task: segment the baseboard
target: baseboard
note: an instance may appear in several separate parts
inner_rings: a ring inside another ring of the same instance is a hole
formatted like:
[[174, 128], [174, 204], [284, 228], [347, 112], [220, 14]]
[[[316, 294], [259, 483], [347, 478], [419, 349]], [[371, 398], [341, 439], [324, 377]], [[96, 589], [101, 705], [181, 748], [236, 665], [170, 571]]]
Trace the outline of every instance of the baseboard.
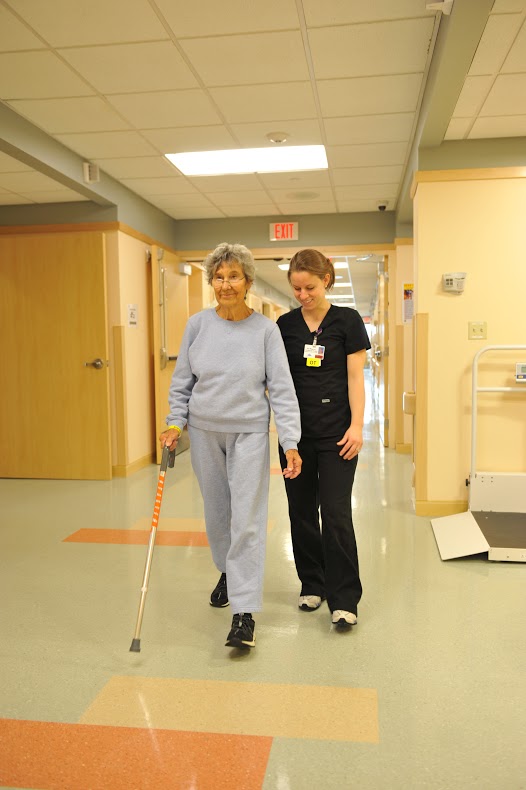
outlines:
[[155, 462], [155, 457], [153, 454], [149, 454], [127, 465], [120, 465], [112, 466], [112, 477], [127, 477], [147, 466]]
[[427, 516], [438, 517], [451, 515], [467, 511], [468, 509], [468, 505], [467, 501], [421, 501], [423, 500], [415, 502], [415, 514], [419, 516]]
[[395, 447], [395, 449], [397, 453], [406, 454], [411, 454], [413, 449], [413, 447], [411, 443], [397, 443]]

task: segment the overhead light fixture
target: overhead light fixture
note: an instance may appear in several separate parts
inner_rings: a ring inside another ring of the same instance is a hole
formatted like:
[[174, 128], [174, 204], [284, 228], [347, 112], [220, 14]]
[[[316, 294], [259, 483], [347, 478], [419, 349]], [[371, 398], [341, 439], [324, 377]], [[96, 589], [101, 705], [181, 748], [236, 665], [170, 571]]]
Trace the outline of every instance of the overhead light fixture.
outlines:
[[288, 271], [289, 267], [289, 263], [280, 263], [282, 264], [278, 264], [278, 268], [283, 271]]
[[372, 254], [368, 254], [366, 255], [358, 258], [355, 260], [359, 261], [359, 262], [368, 260], [373, 257]]
[[352, 283], [348, 282], [344, 283], [336, 283], [335, 282], [334, 287], [347, 288], [351, 288], [352, 290]]
[[182, 173], [187, 176], [203, 176], [300, 171], [306, 171], [328, 169], [328, 164], [325, 148], [322, 144], [308, 146], [286, 146], [282, 148], [273, 148], [233, 149], [214, 151], [186, 152], [164, 155]]
[[347, 269], [348, 267], [347, 263], [343, 262], [336, 262], [338, 263], [333, 263], [334, 270], [335, 269]]

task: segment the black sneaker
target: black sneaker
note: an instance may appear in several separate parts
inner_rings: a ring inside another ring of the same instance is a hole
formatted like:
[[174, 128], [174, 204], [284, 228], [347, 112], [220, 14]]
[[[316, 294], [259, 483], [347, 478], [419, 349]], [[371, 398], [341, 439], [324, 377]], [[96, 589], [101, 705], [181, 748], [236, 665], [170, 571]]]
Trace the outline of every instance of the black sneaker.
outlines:
[[227, 585], [226, 573], [222, 573], [216, 586], [212, 592], [210, 598], [210, 605], [214, 607], [221, 608], [225, 607], [229, 605]]
[[252, 617], [251, 613], [242, 613], [233, 615], [232, 627], [228, 635], [225, 646], [244, 649], [248, 648], [255, 647], [255, 623]]

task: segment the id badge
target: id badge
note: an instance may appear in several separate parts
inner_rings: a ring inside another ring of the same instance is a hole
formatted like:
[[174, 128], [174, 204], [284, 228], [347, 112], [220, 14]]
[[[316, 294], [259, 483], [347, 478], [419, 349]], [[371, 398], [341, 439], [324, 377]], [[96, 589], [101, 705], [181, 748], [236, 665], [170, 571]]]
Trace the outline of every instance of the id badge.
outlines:
[[316, 358], [320, 360], [324, 360], [325, 346], [318, 345], [313, 345], [305, 344], [304, 349], [304, 358]]

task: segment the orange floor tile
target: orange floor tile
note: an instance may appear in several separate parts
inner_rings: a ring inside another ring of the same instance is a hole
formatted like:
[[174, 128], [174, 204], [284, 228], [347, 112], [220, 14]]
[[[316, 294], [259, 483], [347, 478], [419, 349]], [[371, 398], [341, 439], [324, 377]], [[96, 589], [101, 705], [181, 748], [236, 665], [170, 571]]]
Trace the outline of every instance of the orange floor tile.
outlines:
[[[81, 529], [64, 539], [65, 542], [137, 545], [147, 545], [149, 541], [150, 530], [90, 529]], [[160, 531], [156, 532], [156, 546], [192, 546], [203, 547], [208, 546], [206, 532]]]
[[[181, 518], [161, 516], [158, 521], [158, 530], [165, 531], [171, 530], [185, 532], [206, 532], [205, 518], [191, 518], [187, 517]], [[152, 519], [151, 515], [138, 518], [130, 527], [134, 529], [145, 529], [150, 530]]]
[[54, 790], [133, 790], [137, 788], [164, 790], [171, 788], [209, 790], [225, 790], [234, 786], [246, 790], [261, 790], [272, 742], [270, 737], [261, 737], [103, 726], [0, 719], [0, 742], [2, 757], [0, 764], [0, 785], [5, 786]]

